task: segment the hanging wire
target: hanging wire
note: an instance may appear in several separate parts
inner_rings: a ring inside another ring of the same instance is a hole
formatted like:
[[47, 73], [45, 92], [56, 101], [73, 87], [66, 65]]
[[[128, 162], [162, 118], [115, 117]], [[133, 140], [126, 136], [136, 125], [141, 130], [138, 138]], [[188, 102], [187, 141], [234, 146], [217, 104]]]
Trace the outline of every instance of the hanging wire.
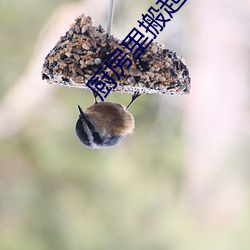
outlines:
[[110, 0], [109, 10], [108, 15], [107, 32], [109, 34], [111, 34], [113, 20], [114, 10], [115, 4], [115, 0]]

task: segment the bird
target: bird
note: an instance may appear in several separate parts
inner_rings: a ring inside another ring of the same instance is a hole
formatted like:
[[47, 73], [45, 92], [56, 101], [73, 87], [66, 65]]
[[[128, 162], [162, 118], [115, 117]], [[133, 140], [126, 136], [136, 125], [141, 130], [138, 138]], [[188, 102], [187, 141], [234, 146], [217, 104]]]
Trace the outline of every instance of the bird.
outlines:
[[78, 104], [79, 116], [75, 126], [76, 134], [82, 144], [91, 149], [110, 148], [117, 146], [121, 141], [127, 135], [132, 133], [134, 129], [135, 123], [133, 115], [128, 111], [129, 106], [133, 103], [135, 99], [141, 95], [139, 93], [135, 93], [132, 97], [132, 99], [128, 106], [126, 107], [121, 104], [117, 103], [103, 101], [97, 102], [95, 93], [94, 95], [95, 99], [95, 103], [89, 107], [84, 112]]

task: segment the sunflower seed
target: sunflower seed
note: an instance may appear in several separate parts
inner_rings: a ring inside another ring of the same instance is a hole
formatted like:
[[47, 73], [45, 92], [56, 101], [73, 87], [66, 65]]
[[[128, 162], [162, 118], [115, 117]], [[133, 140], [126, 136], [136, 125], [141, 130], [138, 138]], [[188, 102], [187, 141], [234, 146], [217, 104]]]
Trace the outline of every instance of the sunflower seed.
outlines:
[[134, 68], [130, 68], [129, 70], [129, 74], [133, 76], [141, 76], [142, 74], [143, 73], [138, 70]]
[[84, 64], [89, 65], [94, 65], [94, 62], [90, 60], [88, 60], [84, 62], [86, 63]]
[[83, 42], [82, 47], [83, 49], [88, 50], [90, 49], [89, 46], [84, 43]]

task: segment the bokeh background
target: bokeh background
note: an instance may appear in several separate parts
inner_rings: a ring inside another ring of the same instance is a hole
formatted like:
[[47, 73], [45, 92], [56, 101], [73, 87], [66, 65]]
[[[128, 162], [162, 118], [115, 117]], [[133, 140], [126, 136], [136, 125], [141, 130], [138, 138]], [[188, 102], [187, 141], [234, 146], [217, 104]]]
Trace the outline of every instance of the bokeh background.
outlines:
[[[169, 49], [175, 50], [185, 58], [192, 78], [192, 90], [189, 96], [171, 96], [149, 95], [140, 97], [130, 109], [136, 120], [135, 132], [114, 149], [91, 150], [82, 146], [75, 135], [74, 128], [78, 115], [77, 104], [85, 108], [93, 103], [92, 94], [88, 91], [64, 87], [51, 86], [41, 80], [41, 69], [44, 58], [60, 36], [64, 34], [76, 17], [82, 13], [91, 15], [96, 25], [101, 24], [106, 27], [108, 0], [89, 0], [81, 1], [59, 0], [1, 0], [0, 5], [0, 250], [107, 250], [113, 249], [126, 250], [223, 250], [250, 250], [250, 74], [250, 0], [193, 1], [188, 0], [167, 25], [157, 39]], [[154, 5], [156, 1], [146, 0], [117, 0], [112, 34], [124, 38], [150, 6]], [[126, 105], [131, 97], [125, 94], [110, 94], [108, 100]]]

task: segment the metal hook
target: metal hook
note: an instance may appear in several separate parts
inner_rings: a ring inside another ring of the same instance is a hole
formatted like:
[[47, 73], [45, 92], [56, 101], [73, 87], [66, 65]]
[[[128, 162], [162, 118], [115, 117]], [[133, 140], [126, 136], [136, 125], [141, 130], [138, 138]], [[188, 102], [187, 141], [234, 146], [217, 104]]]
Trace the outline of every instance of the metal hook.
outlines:
[[107, 32], [109, 34], [111, 34], [113, 19], [114, 14], [115, 0], [110, 0], [109, 10], [108, 15]]

